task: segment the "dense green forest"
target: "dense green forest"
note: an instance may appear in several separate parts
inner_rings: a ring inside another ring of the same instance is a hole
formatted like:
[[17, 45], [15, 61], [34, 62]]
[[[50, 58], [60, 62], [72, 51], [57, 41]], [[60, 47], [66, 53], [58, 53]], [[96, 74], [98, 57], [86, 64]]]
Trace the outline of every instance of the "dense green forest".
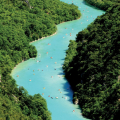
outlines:
[[84, 0], [91, 5], [92, 5], [99, 8], [103, 10], [106, 10], [110, 7], [114, 5], [120, 5], [120, 0]]
[[56, 25], [62, 22], [73, 20], [79, 18], [81, 15], [80, 11], [79, 11], [77, 6], [73, 5], [69, 5], [58, 0], [4, 0], [0, 0], [0, 120], [52, 120], [50, 111], [48, 111], [47, 106], [46, 100], [42, 98], [40, 94], [36, 94], [33, 96], [29, 95], [27, 91], [22, 87], [18, 88], [18, 85], [17, 85], [15, 80], [10, 76], [11, 70], [19, 63], [32, 57], [36, 57], [37, 53], [37, 51], [35, 47], [29, 44], [30, 42], [38, 39], [52, 34], [56, 32], [57, 28], [56, 29]]
[[65, 75], [71, 85], [72, 89], [74, 90], [73, 101], [74, 102], [79, 101], [78, 105], [79, 104], [82, 110], [82, 115], [93, 120], [120, 120], [120, 82], [119, 83], [120, 77], [120, 5], [114, 4], [113, 3], [112, 7], [109, 7], [104, 15], [98, 16], [88, 27], [77, 34], [75, 42], [74, 40], [70, 40], [69, 48], [66, 52], [66, 57], [64, 63], [63, 70], [64, 68]]

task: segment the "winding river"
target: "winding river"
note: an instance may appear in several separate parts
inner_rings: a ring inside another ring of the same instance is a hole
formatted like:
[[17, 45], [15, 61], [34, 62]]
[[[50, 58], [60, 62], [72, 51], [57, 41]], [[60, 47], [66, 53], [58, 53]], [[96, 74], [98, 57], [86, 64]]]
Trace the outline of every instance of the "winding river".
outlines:
[[[32, 58], [26, 61], [21, 63], [14, 69], [13, 70], [11, 74], [12, 76], [16, 81], [19, 86], [23, 86], [28, 92], [31, 96], [32, 95], [39, 93], [40, 94], [46, 99], [48, 108], [49, 110], [52, 114], [52, 120], [83, 120], [87, 119], [85, 118], [80, 114], [81, 110], [78, 105], [75, 105], [72, 103], [73, 93], [69, 84], [63, 75], [64, 75], [62, 68], [64, 61], [66, 53], [67, 48], [68, 50], [69, 40], [75, 40], [76, 34], [86, 28], [96, 17], [105, 13], [105, 11], [100, 10], [94, 7], [89, 5], [82, 0], [73, 0], [73, 3], [79, 7], [80, 12], [81, 11], [82, 15], [80, 19], [68, 22], [67, 22], [57, 25], [57, 34], [54, 35], [31, 43], [29, 43], [35, 46], [38, 52], [38, 56], [34, 59]], [[72, 4], [72, 0], [60, 0], [69, 4]], [[16, 76], [19, 75], [19, 77]], [[58, 99], [55, 98], [58, 97]], [[72, 111], [75, 110], [75, 112]], [[70, 35], [71, 32], [71, 37]]]

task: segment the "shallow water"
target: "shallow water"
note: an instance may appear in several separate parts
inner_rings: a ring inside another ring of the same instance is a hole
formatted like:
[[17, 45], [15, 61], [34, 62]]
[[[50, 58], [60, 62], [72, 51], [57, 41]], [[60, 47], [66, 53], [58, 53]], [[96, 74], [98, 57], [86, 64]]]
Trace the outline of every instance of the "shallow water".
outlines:
[[[67, 22], [57, 25], [58, 30], [56, 35], [48, 37], [41, 40], [36, 41], [32, 43], [29, 43], [35, 46], [38, 52], [38, 56], [37, 56], [34, 61], [33, 58], [21, 63], [13, 70], [11, 74], [12, 76], [16, 81], [19, 86], [23, 86], [28, 92], [31, 96], [32, 95], [39, 93], [46, 99], [48, 108], [49, 110], [52, 114], [52, 120], [83, 120], [87, 119], [80, 115], [81, 111], [78, 106], [79, 105], [74, 105], [72, 102], [73, 92], [69, 84], [65, 78], [61, 75], [64, 75], [62, 68], [62, 64], [64, 63], [65, 55], [66, 55], [65, 51], [68, 49], [69, 41], [70, 40], [75, 40], [76, 34], [80, 31], [81, 31], [89, 25], [97, 16], [101, 15], [105, 12], [89, 5], [87, 4], [82, 0], [74, 0], [73, 3], [78, 6], [82, 14], [81, 19], [76, 20], [68, 22]], [[73, 0], [66, 0], [66, 2], [67, 3], [71, 4]], [[54, 98], [58, 96], [58, 99]], [[61, 1], [65, 2], [65, 1], [61, 0]], [[41, 62], [37, 62], [37, 60], [39, 61]], [[75, 110], [75, 112], [71, 111]], [[50, 43], [50, 45], [47, 44]], [[16, 76], [19, 75], [19, 77]], [[44, 95], [41, 94], [44, 93]], [[67, 97], [67, 99], [64, 98]], [[70, 35], [71, 32], [71, 37]]]

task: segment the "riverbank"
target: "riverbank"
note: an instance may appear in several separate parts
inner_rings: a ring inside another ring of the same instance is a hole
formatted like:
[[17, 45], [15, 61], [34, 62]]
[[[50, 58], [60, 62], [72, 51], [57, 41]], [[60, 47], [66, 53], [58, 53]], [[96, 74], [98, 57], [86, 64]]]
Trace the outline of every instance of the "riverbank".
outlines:
[[[35, 40], [29, 43], [32, 43], [39, 40], [52, 36], [58, 33], [56, 32], [51, 35], [44, 37], [40, 38], [37, 40]], [[80, 15], [80, 17], [74, 20], [71, 20], [73, 21], [78, 20], [82, 17]], [[60, 24], [65, 23], [65, 22], [61, 22]], [[65, 21], [67, 22], [71, 22], [69, 21]]]
[[35, 40], [29, 43], [32, 43], [39, 40], [52, 36], [58, 33], [56, 32], [51, 35], [44, 37], [41, 38], [37, 40]]
[[[42, 40], [43, 39], [54, 35], [58, 33], [56, 32], [51, 35], [44, 37], [41, 38], [37, 40], [35, 40], [29, 43], [29, 44], [39, 40]], [[25, 61], [26, 60], [21, 60], [23, 61], [19, 63], [12, 69], [14, 69], [21, 63]], [[82, 17], [81, 16], [77, 19], [76, 20], [78, 20]], [[60, 24], [65, 23], [65, 22], [61, 22]], [[69, 21], [65, 21], [67, 22], [71, 22]], [[75, 21], [75, 20], [71, 20], [74, 21]]]
[[[58, 33], [57, 32], [53, 33], [53, 34], [49, 36], [43, 37], [37, 40], [35, 40], [29, 43], [29, 44], [42, 39], [52, 36]], [[16, 65], [12, 70], [13, 71], [16, 67], [17, 69], [17, 66], [21, 63], [25, 61], [26, 60], [21, 60], [23, 61], [17, 64]]]

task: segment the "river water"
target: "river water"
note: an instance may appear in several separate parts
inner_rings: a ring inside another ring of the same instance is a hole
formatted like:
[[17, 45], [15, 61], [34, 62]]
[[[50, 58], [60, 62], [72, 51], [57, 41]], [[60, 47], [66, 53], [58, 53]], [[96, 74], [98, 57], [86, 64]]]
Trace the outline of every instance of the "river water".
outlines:
[[[82, 0], [73, 0], [74, 4], [78, 6], [80, 11], [81, 11], [82, 15], [80, 19], [68, 22], [67, 22], [57, 25], [57, 34], [34, 42], [29, 44], [34, 45], [39, 53], [35, 59], [32, 58], [26, 61], [21, 63], [14, 69], [13, 70], [11, 74], [12, 76], [16, 81], [16, 82], [19, 86], [23, 86], [28, 92], [31, 96], [32, 95], [39, 93], [40, 94], [46, 99], [47, 103], [48, 109], [52, 114], [52, 120], [87, 120], [80, 114], [81, 110], [78, 105], [75, 105], [72, 103], [73, 93], [69, 84], [65, 78], [63, 77], [64, 73], [63, 74], [62, 66], [64, 62], [67, 48], [68, 50], [69, 40], [75, 40], [76, 36], [76, 34], [86, 28], [96, 17], [105, 13], [104, 11], [98, 9], [87, 4]], [[73, 3], [72, 0], [65, 0], [67, 1], [60, 0], [69, 4]], [[16, 76], [19, 75], [19, 77]], [[58, 99], [55, 98], [58, 97]], [[72, 111], [75, 110], [75, 112]], [[70, 35], [71, 32], [71, 37]]]

